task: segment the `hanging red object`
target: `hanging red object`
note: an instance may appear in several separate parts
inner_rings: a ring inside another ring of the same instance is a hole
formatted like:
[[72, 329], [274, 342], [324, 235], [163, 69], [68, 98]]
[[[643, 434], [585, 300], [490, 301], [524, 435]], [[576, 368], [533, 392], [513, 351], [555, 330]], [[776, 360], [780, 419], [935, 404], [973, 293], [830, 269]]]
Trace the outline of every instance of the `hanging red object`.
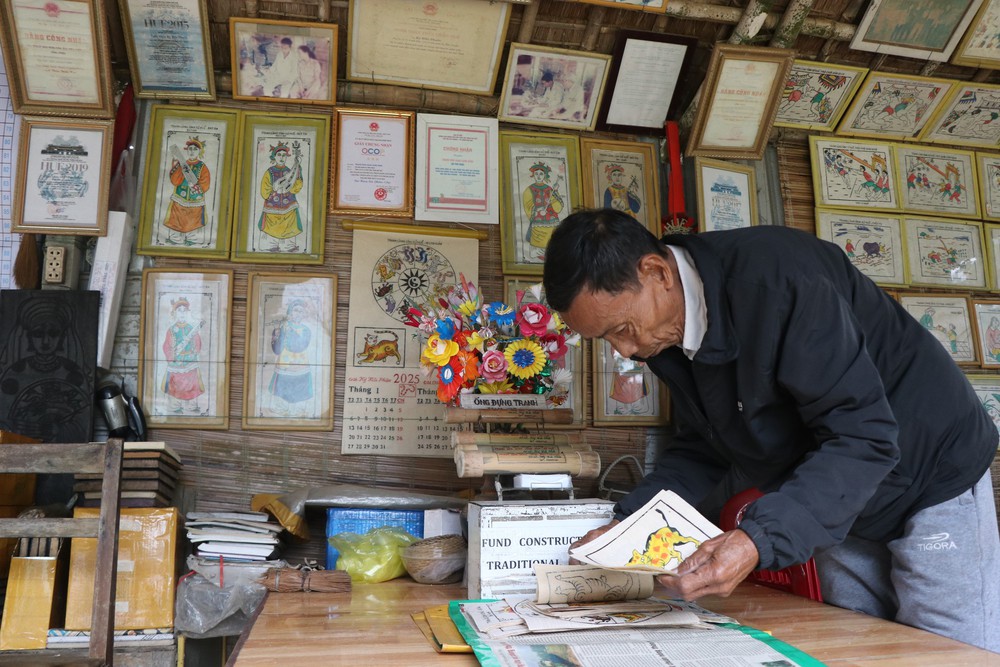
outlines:
[[691, 233], [696, 231], [696, 220], [686, 212], [680, 149], [679, 129], [676, 121], [664, 121], [668, 159], [668, 178], [667, 211], [661, 220], [661, 230], [662, 234], [683, 233]]

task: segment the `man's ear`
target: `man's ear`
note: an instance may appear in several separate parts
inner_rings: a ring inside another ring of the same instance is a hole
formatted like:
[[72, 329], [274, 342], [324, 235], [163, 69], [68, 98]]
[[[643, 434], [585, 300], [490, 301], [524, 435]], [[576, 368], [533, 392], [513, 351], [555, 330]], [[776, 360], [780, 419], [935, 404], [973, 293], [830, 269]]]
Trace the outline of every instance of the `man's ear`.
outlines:
[[650, 253], [640, 258], [637, 268], [637, 276], [642, 284], [647, 280], [651, 280], [659, 284], [665, 289], [670, 289], [673, 285], [675, 281], [675, 271], [672, 261], [672, 255], [668, 260], [668, 257], [654, 253]]

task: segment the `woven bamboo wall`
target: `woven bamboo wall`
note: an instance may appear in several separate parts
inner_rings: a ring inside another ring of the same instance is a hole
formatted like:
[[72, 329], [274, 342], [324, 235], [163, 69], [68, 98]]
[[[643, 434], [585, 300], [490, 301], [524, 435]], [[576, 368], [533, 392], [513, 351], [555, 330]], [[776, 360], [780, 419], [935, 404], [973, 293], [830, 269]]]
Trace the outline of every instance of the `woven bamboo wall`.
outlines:
[[[248, 271], [274, 269], [270, 266], [155, 258], [155, 267], [231, 268], [235, 271], [230, 406], [232, 419], [229, 431], [155, 430], [149, 439], [166, 440], [180, 452], [185, 464], [182, 479], [188, 492], [181, 502], [184, 510], [247, 509], [252, 494], [346, 482], [442, 493], [477, 493], [483, 481], [457, 479], [450, 460], [340, 454], [346, 327], [349, 312], [351, 237], [331, 215], [326, 226], [325, 263], [320, 267], [287, 267], [289, 271], [329, 271], [338, 274], [336, 371], [335, 376], [335, 427], [330, 433], [243, 431], [239, 428], [242, 405], [243, 355]], [[271, 0], [208, 0], [212, 51], [220, 94], [217, 104], [247, 109], [316, 113], [317, 107], [234, 102], [227, 96], [231, 88], [228, 18], [238, 16], [334, 23], [339, 26], [338, 103], [344, 105], [496, 116], [498, 95], [475, 95], [345, 81], [348, 5], [346, 0], [283, 1]], [[647, 13], [560, 0], [534, 0], [533, 5], [514, 4], [506, 40], [611, 54], [620, 29], [649, 30], [696, 37], [700, 42], [692, 67], [692, 81], [700, 81], [712, 44], [729, 39], [746, 0], [715, 5], [690, 1], [725, 18], [696, 19]], [[850, 50], [843, 38], [831, 38], [810, 27], [793, 44], [801, 57], [899, 72], [988, 81], [1000, 80], [996, 72], [944, 65], [932, 69], [913, 59], [891, 58]], [[813, 200], [807, 142], [803, 135], [775, 130], [786, 225], [813, 231]], [[646, 459], [647, 441], [661, 435], [642, 428], [590, 428], [584, 430], [585, 439], [601, 454], [605, 464], [624, 454]], [[480, 247], [480, 286], [486, 294], [502, 294], [499, 231], [494, 227]], [[809, 13], [810, 21], [856, 25], [863, 4], [860, 0], [817, 0]], [[771, 6], [771, 15], [756, 43], [766, 44], [787, 3], [779, 0]], [[120, 73], [125, 69], [120, 27], [112, 26], [113, 51]], [[301, 549], [302, 555], [321, 558], [323, 542], [315, 540]], [[637, 481], [625, 471], [609, 480], [615, 487], [627, 487]], [[697, 95], [697, 84], [679, 91], [682, 109]], [[126, 321], [118, 335], [137, 343], [137, 328]], [[322, 516], [317, 512], [309, 516], [316, 536], [322, 534]], [[117, 359], [119, 372], [134, 368], [137, 358]], [[597, 485], [585, 482], [581, 491], [585, 496], [594, 493]], [[134, 275], [129, 289], [135, 295]]]

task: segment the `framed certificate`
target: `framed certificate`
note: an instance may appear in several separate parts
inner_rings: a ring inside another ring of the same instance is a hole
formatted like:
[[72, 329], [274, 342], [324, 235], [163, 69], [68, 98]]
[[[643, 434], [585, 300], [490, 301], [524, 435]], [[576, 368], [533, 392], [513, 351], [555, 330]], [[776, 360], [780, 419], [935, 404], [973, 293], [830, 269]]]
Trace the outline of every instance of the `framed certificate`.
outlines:
[[414, 112], [338, 108], [335, 114], [334, 151], [335, 167], [330, 189], [332, 194], [331, 209], [340, 215], [374, 215], [404, 217], [412, 217], [414, 209], [412, 183], [414, 155], [413, 124], [415, 116]]
[[151, 111], [137, 248], [139, 254], [224, 259], [229, 257], [233, 208], [237, 189], [228, 185], [235, 180], [240, 111], [218, 107], [187, 107], [179, 105], [156, 104]]
[[417, 114], [415, 190], [415, 219], [424, 220], [492, 224], [499, 223], [498, 170], [497, 163], [498, 141], [498, 120], [491, 118], [429, 114]]
[[580, 206], [580, 147], [578, 137], [570, 135], [517, 133], [502, 131], [500, 135], [502, 206], [501, 232], [503, 267], [504, 272], [528, 275], [542, 275], [545, 249], [556, 226]]
[[234, 220], [232, 262], [319, 264], [323, 261], [328, 179], [330, 117], [325, 114], [281, 114], [270, 112], [242, 112], [240, 134], [239, 201]]
[[111, 77], [104, 0], [18, 0], [0, 3], [0, 43], [3, 47], [12, 105], [16, 113], [42, 115], [112, 117], [114, 104], [111, 88]]
[[332, 24], [230, 17], [229, 21], [233, 70], [233, 98], [262, 101], [291, 102], [299, 104], [333, 105], [336, 97], [336, 81], [338, 46], [337, 26]]
[[336, 308], [337, 276], [329, 273], [278, 273], [250, 272], [248, 279], [248, 298], [246, 331], [242, 428], [246, 430], [278, 430], [295, 431], [330, 430], [333, 426], [333, 384], [336, 332]]
[[23, 117], [19, 142], [21, 155], [18, 161], [11, 231], [25, 233], [75, 234], [105, 236], [107, 227], [107, 206], [109, 186], [112, 121], [92, 119], [62, 119]]
[[593, 130], [596, 124], [611, 59], [609, 55], [514, 43], [511, 47], [500, 103], [499, 120], [534, 125], [585, 130]]
[[229, 382], [233, 271], [220, 270], [180, 269], [147, 269], [143, 271], [140, 331], [139, 391], [148, 424], [156, 428], [227, 429], [229, 424]]
[[449, 0], [445, 2], [424, 3], [404, 0], [350, 0], [347, 78], [357, 81], [446, 90], [487, 95], [493, 92], [511, 10], [508, 3], [477, 0]]
[[641, 31], [619, 31], [609, 73], [609, 82], [598, 119], [598, 128], [607, 131], [634, 131], [662, 134], [664, 121], [676, 113], [690, 62], [697, 43], [696, 38]]
[[695, 159], [696, 189], [697, 194], [699, 231], [704, 232], [749, 227], [757, 224], [758, 217], [755, 176], [753, 168], [732, 163], [699, 157]]
[[686, 155], [743, 159], [761, 159], [769, 137], [782, 90], [794, 57], [794, 50], [717, 44], [713, 52], [699, 102], [698, 111], [686, 150]]
[[118, 0], [125, 34], [134, 93], [137, 98], [202, 99], [215, 100], [215, 87], [206, 0]]
[[611, 208], [625, 213], [637, 219], [655, 235], [660, 235], [659, 179], [657, 146], [652, 143], [633, 141], [617, 141], [581, 138], [581, 160], [583, 167], [583, 205], [590, 208]]

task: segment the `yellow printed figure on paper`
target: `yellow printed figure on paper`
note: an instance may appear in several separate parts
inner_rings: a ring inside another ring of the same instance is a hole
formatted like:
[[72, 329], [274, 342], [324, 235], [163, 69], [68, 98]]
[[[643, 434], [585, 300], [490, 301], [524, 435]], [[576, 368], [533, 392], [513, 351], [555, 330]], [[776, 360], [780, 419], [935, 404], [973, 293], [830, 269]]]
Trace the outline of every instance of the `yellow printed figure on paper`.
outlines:
[[700, 541], [694, 538], [682, 535], [673, 527], [666, 525], [648, 536], [644, 550], [640, 552], [633, 549], [633, 556], [625, 565], [648, 565], [661, 568], [668, 566], [675, 559], [678, 565], [684, 558], [676, 547], [681, 544], [692, 544], [696, 547], [700, 546]]
[[524, 191], [522, 197], [523, 208], [529, 223], [526, 239], [530, 245], [544, 250], [555, 228], [560, 221], [560, 213], [563, 208], [563, 200], [559, 190], [560, 181], [559, 177], [553, 185], [551, 181], [551, 167], [547, 164], [540, 161], [532, 165], [529, 169], [533, 181]]
[[[270, 159], [272, 164], [263, 175], [260, 185], [260, 194], [265, 200], [262, 212], [258, 221], [258, 228], [271, 239], [270, 252], [294, 253], [300, 251], [296, 238], [302, 234], [303, 226], [296, 194], [302, 190], [304, 184], [301, 168], [301, 152], [298, 142], [293, 142], [291, 149], [283, 142], [279, 141], [276, 145], [270, 147]], [[294, 163], [290, 166], [285, 163], [291, 155]]]
[[205, 196], [211, 184], [210, 171], [202, 159], [204, 152], [204, 141], [195, 135], [186, 140], [183, 155], [176, 145], [171, 147], [172, 164], [169, 173], [169, 180], [174, 189], [171, 195], [163, 225], [168, 229], [167, 243], [175, 245], [193, 245], [197, 242], [191, 236], [206, 225]]

